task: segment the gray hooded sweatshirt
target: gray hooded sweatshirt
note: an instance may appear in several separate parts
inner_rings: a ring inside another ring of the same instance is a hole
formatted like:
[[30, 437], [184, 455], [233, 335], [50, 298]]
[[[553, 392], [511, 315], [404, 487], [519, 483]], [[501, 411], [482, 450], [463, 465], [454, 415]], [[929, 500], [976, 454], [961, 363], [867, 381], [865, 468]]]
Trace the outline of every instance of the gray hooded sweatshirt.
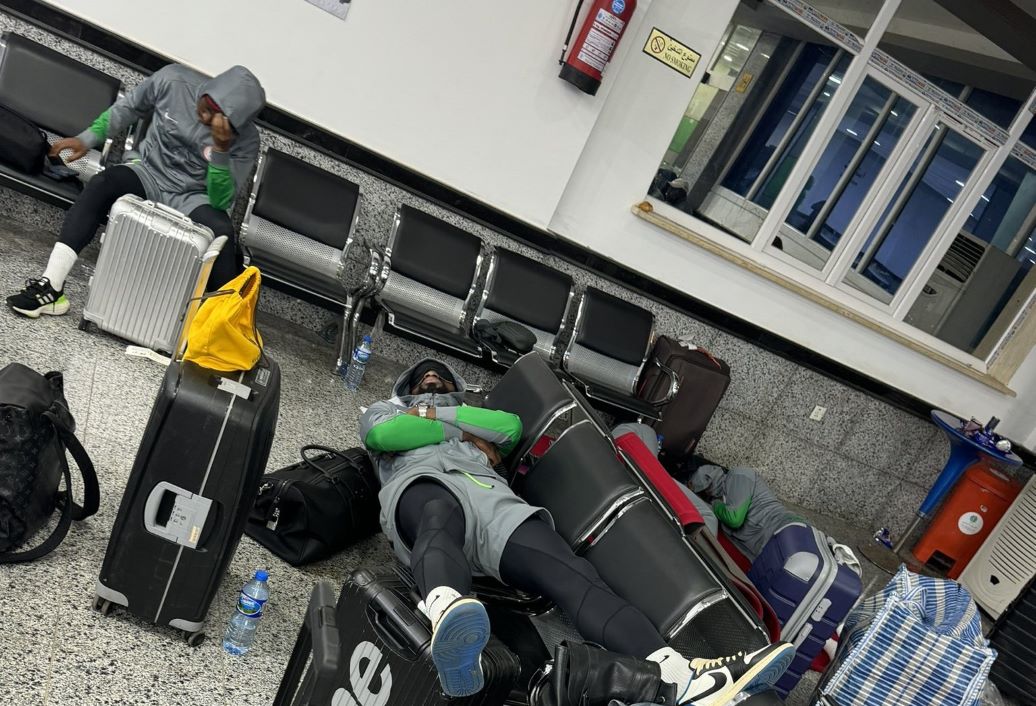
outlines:
[[[409, 565], [409, 550], [400, 539], [396, 526], [396, 508], [403, 491], [418, 478], [433, 478], [456, 497], [465, 514], [465, 553], [474, 571], [500, 579], [499, 560], [507, 541], [518, 526], [531, 517], [538, 516], [553, 523], [547, 510], [530, 506], [513, 493], [504, 479], [493, 470], [485, 453], [461, 438], [465, 432], [496, 444], [504, 455], [514, 447], [521, 435], [521, 421], [517, 416], [506, 412], [463, 405], [466, 382], [457, 372], [448, 366], [457, 387], [457, 392], [442, 394], [430, 393], [411, 395], [408, 388], [411, 372], [426, 360], [422, 360], [404, 372], [393, 385], [393, 398], [373, 403], [362, 415], [359, 427], [360, 437], [371, 456], [380, 480], [381, 524], [400, 559]], [[435, 408], [435, 419], [425, 419], [405, 413], [423, 402]]]
[[[91, 148], [97, 147], [143, 118], [151, 116], [150, 128], [139, 146], [140, 160], [130, 164], [143, 184], [148, 199], [162, 203], [188, 215], [198, 206], [209, 205], [220, 210], [230, 210], [237, 192], [248, 180], [258, 156], [261, 141], [254, 120], [265, 104], [265, 92], [257, 78], [245, 67], [235, 66], [212, 79], [186, 66], [172, 64], [159, 70], [111, 106], [78, 138]], [[199, 121], [196, 108], [199, 98], [206, 93], [218, 104], [235, 130], [235, 137], [228, 152], [215, 152], [210, 128]]]
[[692, 491], [712, 500], [712, 507], [716, 517], [734, 544], [753, 562], [776, 532], [792, 522], [801, 521], [799, 517], [786, 509], [764, 480], [756, 471], [746, 468], [732, 468], [728, 471], [717, 465], [702, 465], [692, 476], [690, 484]]

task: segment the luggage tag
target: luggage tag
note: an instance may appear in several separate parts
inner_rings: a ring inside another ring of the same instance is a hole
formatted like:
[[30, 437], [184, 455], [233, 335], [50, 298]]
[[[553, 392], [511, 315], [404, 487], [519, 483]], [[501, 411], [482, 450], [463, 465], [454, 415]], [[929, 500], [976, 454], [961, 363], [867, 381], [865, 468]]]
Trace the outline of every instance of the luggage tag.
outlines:
[[245, 400], [249, 400], [252, 394], [252, 389], [243, 383], [219, 376], [217, 387], [218, 389], [238, 396]]
[[171, 360], [169, 357], [163, 355], [157, 351], [141, 346], [131, 345], [127, 345], [125, 353], [129, 356], [145, 358], [166, 367], [170, 364]]

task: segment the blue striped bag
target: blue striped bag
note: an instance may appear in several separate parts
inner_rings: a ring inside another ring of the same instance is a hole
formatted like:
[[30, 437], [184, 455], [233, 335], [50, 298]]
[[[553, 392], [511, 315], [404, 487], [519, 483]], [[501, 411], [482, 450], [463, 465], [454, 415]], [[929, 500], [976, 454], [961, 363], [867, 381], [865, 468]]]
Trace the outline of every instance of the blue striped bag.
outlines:
[[966, 589], [954, 581], [930, 578], [911, 573], [903, 565], [882, 591], [866, 599], [847, 617], [838, 653], [819, 689], [817, 704], [848, 706], [976, 706], [996, 654], [983, 636], [977, 607]]

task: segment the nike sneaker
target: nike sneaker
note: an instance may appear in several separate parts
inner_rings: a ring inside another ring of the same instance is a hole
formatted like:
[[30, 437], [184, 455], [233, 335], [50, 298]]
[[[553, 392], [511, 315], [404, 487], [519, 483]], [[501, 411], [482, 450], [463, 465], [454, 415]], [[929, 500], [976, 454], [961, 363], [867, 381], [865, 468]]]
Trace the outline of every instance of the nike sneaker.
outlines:
[[64, 296], [63, 291], [57, 291], [52, 288], [47, 278], [26, 280], [25, 287], [19, 292], [6, 298], [7, 305], [15, 312], [30, 318], [38, 318], [42, 315], [52, 315], [57, 316], [66, 314], [70, 307], [68, 299]]
[[722, 706], [742, 692], [755, 693], [770, 687], [782, 676], [793, 660], [795, 653], [795, 646], [782, 641], [748, 654], [741, 652], [734, 655], [715, 659], [695, 659], [690, 661], [691, 679], [678, 699], [678, 703], [684, 706]]
[[433, 628], [431, 647], [431, 656], [438, 672], [440, 683], [445, 694], [450, 697], [466, 697], [480, 692], [484, 685], [484, 677], [480, 656], [490, 637], [490, 621], [484, 605], [476, 599], [461, 597], [454, 591], [450, 592], [456, 597], [442, 609], [437, 604], [450, 597], [447, 592], [436, 589], [423, 608], [432, 620]]

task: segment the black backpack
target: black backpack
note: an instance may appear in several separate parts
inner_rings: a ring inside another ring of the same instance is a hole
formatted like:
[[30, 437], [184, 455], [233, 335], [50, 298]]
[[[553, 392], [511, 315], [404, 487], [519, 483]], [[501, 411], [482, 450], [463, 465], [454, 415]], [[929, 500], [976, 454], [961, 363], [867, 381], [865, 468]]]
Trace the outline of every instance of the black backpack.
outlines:
[[[75, 423], [64, 396], [62, 375], [58, 371], [42, 375], [19, 363], [12, 363], [0, 370], [0, 564], [28, 561], [43, 556], [56, 548], [68, 533], [72, 520], [82, 520], [96, 513], [99, 503], [99, 491], [97, 477], [88, 455], [74, 435]], [[51, 535], [35, 548], [17, 553], [10, 551], [22, 544], [44, 525], [59, 504], [62, 515]], [[73, 501], [71, 475], [65, 451], [70, 451], [78, 466], [84, 481], [84, 505], [80, 506]], [[66, 490], [58, 491], [63, 477]]]
[[34, 123], [18, 113], [0, 104], [0, 161], [18, 171], [29, 175], [38, 174], [44, 169], [44, 158], [49, 151], [49, 145], [45, 135]]
[[367, 453], [361, 448], [338, 451], [320, 446], [310, 445], [302, 448], [300, 462], [264, 476], [245, 530], [247, 535], [293, 566], [298, 566], [325, 558], [379, 531], [379, 483]]

